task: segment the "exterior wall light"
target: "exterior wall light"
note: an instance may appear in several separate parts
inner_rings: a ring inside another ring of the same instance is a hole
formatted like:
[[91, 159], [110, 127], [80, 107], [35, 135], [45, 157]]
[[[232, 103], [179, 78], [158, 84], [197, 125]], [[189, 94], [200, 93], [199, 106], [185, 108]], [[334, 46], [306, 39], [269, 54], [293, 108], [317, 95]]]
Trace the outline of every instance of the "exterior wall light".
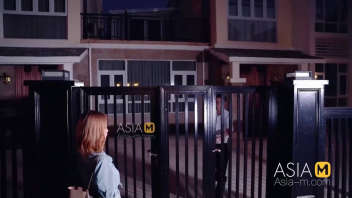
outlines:
[[12, 82], [11, 76], [10, 76], [5, 73], [3, 73], [0, 77], [1, 81], [5, 84], [7, 84], [11, 83], [11, 80]]
[[121, 84], [120, 83], [116, 83], [116, 87], [121, 87]]
[[128, 82], [126, 86], [129, 87], [132, 85], [129, 83]]
[[137, 82], [133, 83], [134, 88], [135, 87], [138, 87], [140, 85], [138, 84], [140, 83]]

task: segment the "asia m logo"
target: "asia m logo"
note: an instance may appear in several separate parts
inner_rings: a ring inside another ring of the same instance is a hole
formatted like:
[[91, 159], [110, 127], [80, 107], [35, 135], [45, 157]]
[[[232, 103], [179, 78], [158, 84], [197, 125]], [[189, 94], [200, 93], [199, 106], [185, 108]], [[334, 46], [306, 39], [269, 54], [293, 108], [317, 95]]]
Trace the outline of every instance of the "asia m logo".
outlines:
[[316, 162], [315, 165], [315, 176], [318, 178], [326, 178], [330, 177], [331, 173], [331, 164], [328, 162]]
[[155, 131], [155, 124], [152, 122], [146, 122], [144, 125], [144, 132], [147, 133], [154, 133]]

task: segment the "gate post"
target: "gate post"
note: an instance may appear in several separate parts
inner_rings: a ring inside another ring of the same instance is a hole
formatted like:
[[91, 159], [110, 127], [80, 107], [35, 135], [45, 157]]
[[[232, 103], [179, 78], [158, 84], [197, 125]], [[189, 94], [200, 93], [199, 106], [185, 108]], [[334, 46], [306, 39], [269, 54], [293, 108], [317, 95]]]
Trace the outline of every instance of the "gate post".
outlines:
[[294, 198], [307, 195], [313, 195], [317, 197], [323, 197], [323, 185], [316, 185], [319, 183], [315, 175], [315, 163], [321, 161], [325, 160], [325, 127], [322, 115], [324, 104], [324, 86], [329, 82], [325, 80], [314, 80], [309, 77], [299, 78], [297, 74], [310, 74], [308, 73], [297, 72], [290, 75], [296, 76], [296, 79], [289, 79], [271, 94], [271, 99], [269, 105], [268, 157], [267, 178], [267, 197], [290, 197]]
[[25, 167], [29, 172], [25, 180], [29, 180], [33, 188], [29, 197], [63, 197], [67, 196], [67, 181], [69, 166], [68, 159], [71, 149], [71, 136], [70, 132], [71, 122], [71, 115], [70, 111], [71, 105], [71, 86], [73, 86], [73, 81], [25, 81], [25, 85], [29, 86], [31, 103], [30, 111], [29, 124], [27, 133], [28, 141], [32, 140], [32, 143], [27, 143], [28, 148], [24, 149], [31, 155], [25, 157], [30, 168]]

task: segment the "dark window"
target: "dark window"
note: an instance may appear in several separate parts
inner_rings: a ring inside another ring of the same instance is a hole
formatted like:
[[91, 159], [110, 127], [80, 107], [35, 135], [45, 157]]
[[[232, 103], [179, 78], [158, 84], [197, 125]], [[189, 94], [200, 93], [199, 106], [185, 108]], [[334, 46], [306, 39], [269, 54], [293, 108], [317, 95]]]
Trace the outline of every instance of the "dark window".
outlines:
[[230, 16], [238, 16], [238, 0], [229, 0], [229, 10]]
[[7, 10], [16, 10], [16, 0], [4, 0], [4, 9]]
[[324, 102], [326, 107], [333, 107], [337, 105], [336, 102], [336, 98], [326, 98], [325, 96], [325, 101]]
[[323, 0], [316, 0], [316, 19], [319, 20], [323, 20], [323, 15], [324, 17], [323, 12], [323, 6], [324, 8], [323, 4]]
[[262, 21], [248, 20], [234, 19], [230, 19], [229, 22], [229, 40], [238, 41], [248, 41], [269, 42], [275, 42], [276, 40], [276, 22], [272, 21]]
[[125, 70], [125, 61], [119, 60], [100, 60], [99, 63], [99, 70]]
[[347, 98], [339, 98], [338, 101], [338, 106], [347, 106]]
[[195, 62], [189, 61], [173, 61], [173, 63], [172, 70], [175, 71], [196, 71], [196, 66]]
[[156, 41], [160, 41], [161, 39], [161, 27], [160, 23], [162, 23], [158, 20], [151, 20], [147, 22], [148, 26], [148, 40]]
[[267, 0], [267, 17], [270, 18], [274, 18], [276, 17], [275, 14], [276, 16], [275, 11], [275, 0]]
[[187, 85], [195, 85], [195, 80], [194, 75], [187, 75]]
[[347, 0], [315, 0], [316, 6], [316, 12], [315, 14], [316, 18], [315, 31], [318, 32], [345, 33], [349, 32], [348, 31], [347, 25], [348, 13], [348, 7]]
[[49, 39], [67, 39], [67, 16], [51, 16], [29, 15], [4, 14], [4, 19], [3, 17], [4, 25], [4, 38], [28, 38]]
[[114, 84], [116, 85], [118, 82], [122, 87], [123, 83], [123, 75], [114, 75]]
[[322, 64], [316, 64], [316, 68], [315, 71], [318, 72], [324, 72], [324, 65]]
[[110, 87], [110, 76], [108, 75], [101, 75], [101, 87]]
[[33, 11], [33, 0], [21, 0], [21, 9], [24, 11]]
[[174, 84], [175, 86], [180, 85], [182, 85], [182, 75], [175, 75], [174, 78]]
[[[348, 86], [348, 68], [347, 64], [339, 64], [329, 63], [327, 64], [316, 64], [315, 70], [316, 74], [316, 79], [320, 80], [324, 79], [329, 80], [329, 84], [325, 87], [325, 106], [329, 107], [338, 106], [346, 106], [347, 104]], [[324, 77], [325, 74], [325, 78]]]
[[252, 1], [248, 0], [242, 0], [242, 16], [249, 17], [251, 16], [251, 4], [250, 2]]
[[339, 67], [339, 72], [343, 72], [346, 73], [347, 71], [347, 64], [340, 64]]
[[346, 77], [345, 75], [341, 75], [340, 77], [339, 84], [340, 82], [339, 87], [339, 94], [342, 95], [346, 95], [347, 81]]
[[[123, 86], [123, 75], [114, 75], [114, 84], [116, 87], [119, 82], [120, 86]], [[120, 99], [122, 99], [122, 97], [123, 96], [119, 95], [115, 98]]]
[[130, 21], [130, 38], [128, 39], [135, 40], [144, 40], [144, 20], [134, 19]]
[[325, 2], [326, 4], [325, 9], [326, 7], [326, 12], [325, 19], [326, 21], [330, 21], [334, 22], [337, 21], [337, 0], [326, 0]]
[[335, 64], [326, 64], [326, 68], [325, 75], [326, 79], [329, 80], [329, 84], [330, 85], [326, 86], [326, 96], [336, 96], [337, 92], [337, 65]]
[[49, 0], [38, 0], [38, 10], [41, 12], [49, 12]]
[[255, 0], [254, 5], [255, 3], [255, 17], [263, 17], [263, 0]]
[[128, 61], [127, 78], [128, 82], [135, 83], [139, 83], [141, 87], [142, 86], [151, 86], [170, 85], [170, 62], [168, 61]]
[[65, 0], [54, 0], [54, 11], [57, 12], [65, 12]]

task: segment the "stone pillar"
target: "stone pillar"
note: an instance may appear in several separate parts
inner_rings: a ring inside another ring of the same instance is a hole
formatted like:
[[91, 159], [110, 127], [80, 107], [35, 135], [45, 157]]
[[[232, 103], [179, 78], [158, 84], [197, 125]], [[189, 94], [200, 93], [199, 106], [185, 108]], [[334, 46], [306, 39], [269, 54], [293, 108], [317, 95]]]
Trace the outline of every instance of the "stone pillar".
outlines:
[[[316, 197], [322, 197], [323, 190], [323, 186], [317, 187], [304, 183], [319, 179], [315, 177], [315, 162], [324, 161], [325, 145], [325, 141], [326, 137], [324, 121], [322, 115], [324, 104], [324, 85], [329, 83], [325, 80], [312, 80], [311, 78], [301, 79], [290, 79], [283, 85], [271, 92], [269, 107], [268, 148], [267, 188], [267, 197], [290, 197], [295, 198], [299, 196], [313, 195]], [[291, 187], [289, 181], [293, 181], [292, 185]]]
[[71, 115], [70, 111], [71, 107], [71, 86], [73, 86], [73, 81], [25, 81], [25, 85], [29, 86], [31, 103], [29, 110], [30, 115], [28, 119], [27, 138], [30, 143], [26, 149], [25, 159], [30, 168], [25, 171], [31, 184], [32, 188], [31, 193], [28, 197], [67, 197], [67, 185], [70, 167], [69, 158], [71, 154], [72, 148]]

